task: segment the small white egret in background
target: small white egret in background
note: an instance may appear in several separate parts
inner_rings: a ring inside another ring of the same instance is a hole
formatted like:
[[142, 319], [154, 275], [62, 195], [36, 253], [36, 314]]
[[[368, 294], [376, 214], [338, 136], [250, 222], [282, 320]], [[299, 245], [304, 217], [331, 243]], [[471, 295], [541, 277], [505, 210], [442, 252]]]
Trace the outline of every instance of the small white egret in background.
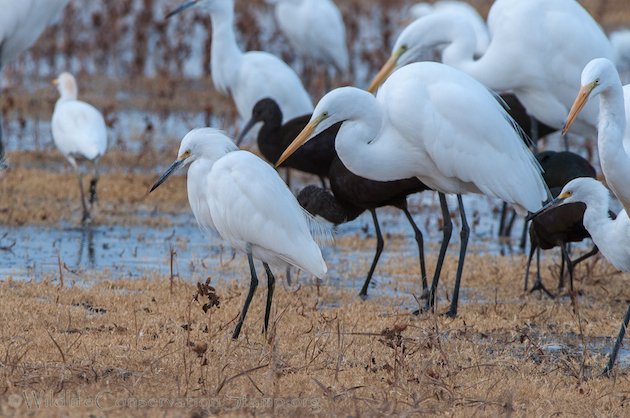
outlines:
[[[56, 15], [65, 7], [69, 0], [0, 0], [0, 70], [20, 53], [28, 48], [34, 43]], [[2, 127], [0, 122], [0, 169], [4, 168], [4, 149], [2, 141]]]
[[581, 78], [581, 87], [568, 116], [563, 132], [565, 135], [578, 118], [581, 111], [587, 104], [590, 98], [600, 96], [600, 109], [598, 131], [598, 150], [600, 162], [607, 184], [622, 204], [626, 212], [630, 212], [630, 131], [627, 126], [630, 119], [630, 85], [622, 86], [619, 75], [612, 61], [604, 58], [599, 58], [591, 61], [584, 67]]
[[[435, 12], [412, 23], [398, 37], [389, 60], [372, 82], [369, 90], [374, 91], [395, 68], [415, 61], [428, 50], [443, 44], [442, 62], [465, 72], [496, 92], [512, 91], [531, 116], [544, 123], [557, 129], [562, 128], [567, 117], [583, 67], [593, 58], [604, 57], [613, 60], [615, 55], [612, 46], [601, 28], [584, 8], [576, 0], [496, 0], [488, 15], [488, 27], [491, 34], [491, 41], [486, 51], [479, 59], [475, 59], [476, 45], [474, 31], [467, 19], [449, 13]], [[575, 131], [583, 137], [594, 137], [596, 133], [598, 104], [592, 104], [585, 109], [576, 122]]]
[[622, 81], [630, 82], [630, 29], [620, 29], [613, 32], [609, 35], [609, 38], [616, 54], [616, 66], [622, 77]]
[[521, 213], [538, 210], [549, 195], [542, 177], [540, 166], [525, 144], [518, 127], [488, 89], [470, 76], [444, 64], [429, 62], [409, 64], [394, 72], [381, 88], [376, 97], [365, 91], [351, 87], [339, 88], [327, 94], [318, 104], [309, 123], [280, 158], [278, 164], [285, 160], [300, 146], [335, 123], [342, 122], [335, 143], [337, 154], [347, 168], [359, 176], [378, 181], [389, 181], [415, 177], [429, 187], [439, 192], [444, 222], [444, 236], [426, 308], [433, 306], [441, 268], [452, 229], [449, 210], [444, 193], [457, 195], [462, 223], [460, 255], [449, 315], [456, 316], [459, 290], [469, 232], [461, 193], [479, 193], [498, 198], [514, 205]]
[[236, 41], [234, 30], [234, 0], [192, 0], [183, 4], [168, 14], [169, 18], [189, 8], [199, 7], [210, 13], [212, 22], [211, 73], [215, 88], [223, 94], [232, 96], [242, 121], [248, 120], [255, 105], [260, 99], [271, 97], [279, 104], [285, 121], [313, 112], [313, 106], [309, 96], [296, 73], [279, 58], [266, 52], [254, 51], [243, 53]]
[[190, 164], [187, 181], [188, 199], [196, 220], [203, 229], [215, 231], [235, 249], [246, 253], [250, 267], [251, 279], [249, 290], [237, 325], [232, 338], [237, 339], [258, 283], [254, 259], [262, 261], [268, 280], [268, 290], [263, 331], [267, 332], [275, 280], [269, 265], [281, 267], [293, 266], [322, 278], [328, 270], [321, 253], [310, 231], [314, 221], [300, 205], [272, 166], [250, 152], [239, 150], [232, 140], [218, 130], [211, 128], [202, 128], [190, 131], [182, 140], [176, 160], [152, 187], [152, 192], [179, 168]]
[[275, 13], [277, 24], [298, 54], [307, 59], [333, 66], [342, 74], [347, 74], [349, 67], [349, 56], [346, 44], [346, 32], [342, 16], [336, 5], [330, 0], [267, 0], [268, 3], [275, 4]]
[[432, 4], [426, 3], [418, 3], [412, 6], [409, 11], [412, 20], [418, 19], [436, 12], [444, 12], [449, 13], [454, 16], [460, 16], [469, 22], [474, 32], [476, 42], [475, 55], [480, 57], [485, 52], [490, 42], [490, 36], [487, 25], [476, 9], [467, 2], [454, 0], [441, 0]]
[[[594, 243], [609, 262], [617, 269], [624, 272], [630, 272], [630, 221], [626, 210], [622, 210], [613, 221], [609, 215], [609, 204], [610, 198], [608, 190], [597, 180], [590, 178], [578, 178], [570, 182], [564, 187], [559, 195], [548, 207], [552, 207], [562, 204], [574, 202], [582, 202], [586, 204], [583, 221], [584, 226], [590, 234]], [[604, 373], [608, 376], [611, 373], [630, 318], [630, 303]], [[547, 207], [541, 211], [546, 211]]]
[[[96, 189], [99, 176], [97, 162], [103, 156], [107, 148], [107, 128], [102, 114], [93, 106], [77, 99], [78, 95], [78, 88], [75, 78], [70, 74], [65, 72], [52, 82], [57, 86], [60, 96], [55, 105], [51, 125], [53, 139], [55, 144], [77, 173], [83, 212], [82, 223], [91, 222], [91, 210], [97, 197]], [[87, 203], [84, 192], [82, 174], [76, 159], [82, 159], [90, 161], [92, 165], [93, 173], [90, 183], [90, 194]]]

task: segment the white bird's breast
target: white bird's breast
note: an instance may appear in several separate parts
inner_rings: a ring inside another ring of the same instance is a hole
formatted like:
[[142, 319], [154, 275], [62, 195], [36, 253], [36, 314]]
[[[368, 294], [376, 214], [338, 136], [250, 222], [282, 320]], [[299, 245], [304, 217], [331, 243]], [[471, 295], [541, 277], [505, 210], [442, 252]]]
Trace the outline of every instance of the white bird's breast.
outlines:
[[54, 141], [59, 150], [65, 155], [77, 155], [92, 160], [101, 156], [105, 153], [107, 146], [107, 130], [105, 122], [100, 112], [90, 104], [77, 100], [59, 100], [55, 107], [52, 118], [51, 127]]

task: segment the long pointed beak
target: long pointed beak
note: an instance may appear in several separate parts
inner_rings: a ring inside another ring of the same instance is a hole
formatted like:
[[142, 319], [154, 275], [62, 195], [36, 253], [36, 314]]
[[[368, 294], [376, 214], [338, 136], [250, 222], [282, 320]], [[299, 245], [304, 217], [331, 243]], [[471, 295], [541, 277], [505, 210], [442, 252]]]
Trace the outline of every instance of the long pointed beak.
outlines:
[[166, 15], [166, 19], [168, 19], [175, 15], [180, 13], [187, 9], [192, 7], [196, 5], [197, 4], [199, 0], [191, 0], [182, 4], [172, 11], [170, 12]]
[[53, 79], [51, 83], [53, 84], [51, 85], [57, 86], [59, 83], [59, 79]]
[[161, 184], [165, 182], [168, 177], [173, 173], [182, 165], [185, 160], [181, 160], [177, 159], [179, 160], [174, 161], [171, 165], [164, 173], [156, 182], [151, 188], [149, 192], [150, 193], [160, 186]]
[[258, 120], [251, 118], [247, 123], [240, 134], [239, 135], [236, 142], [237, 147], [240, 147], [241, 143], [247, 134], [253, 127], [257, 122], [258, 124]]
[[552, 200], [542, 207], [541, 209], [534, 213], [532, 213], [526, 217], [526, 221], [529, 221], [545, 212], [550, 209], [554, 207], [558, 206], [562, 204], [564, 200], [564, 198], [558, 197]]
[[595, 83], [591, 83], [587, 85], [582, 86], [572, 106], [568, 115], [567, 120], [564, 127], [563, 126], [562, 135], [566, 135], [566, 134], [577, 117], [588, 101], [590, 93], [591, 93], [595, 86]]
[[306, 126], [294, 140], [286, 149], [280, 157], [276, 163], [276, 168], [280, 166], [287, 159], [301, 146], [309, 140], [313, 134], [314, 131], [323, 118], [319, 117], [314, 120], [310, 121]]
[[374, 78], [370, 84], [368, 88], [368, 92], [374, 94], [376, 91], [391, 74], [396, 68], [398, 60], [400, 56], [404, 51], [403, 47], [400, 47], [393, 53], [377, 74]]

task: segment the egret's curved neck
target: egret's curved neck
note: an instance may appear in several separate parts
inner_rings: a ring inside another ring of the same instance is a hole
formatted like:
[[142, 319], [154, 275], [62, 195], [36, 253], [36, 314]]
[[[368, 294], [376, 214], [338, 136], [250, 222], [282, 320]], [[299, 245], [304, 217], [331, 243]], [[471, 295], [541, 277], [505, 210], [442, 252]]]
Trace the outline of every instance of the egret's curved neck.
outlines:
[[213, 81], [216, 88], [224, 94], [228, 94], [234, 78], [238, 72], [242, 60], [243, 54], [236, 41], [234, 29], [234, 12], [233, 7], [226, 7], [220, 11], [213, 11], [211, 16], [212, 24], [211, 68]]
[[596, 244], [599, 242], [605, 242], [608, 234], [608, 228], [612, 226], [614, 221], [609, 216], [609, 198], [607, 190], [600, 193], [596, 196], [592, 196], [588, 199], [585, 199], [586, 207], [583, 219], [584, 227], [588, 230]]
[[358, 175], [376, 181], [389, 181], [412, 177], [415, 175], [405, 170], [408, 164], [404, 164], [409, 155], [404, 152], [405, 147], [403, 143], [397, 144], [400, 139], [394, 134], [390, 135], [382, 131], [384, 116], [377, 104], [375, 98], [371, 98], [376, 105], [360, 109], [361, 115], [348, 119], [342, 124], [336, 137], [335, 146], [338, 156], [349, 170]]
[[626, 210], [630, 210], [630, 191], [627, 186], [630, 181], [630, 159], [623, 146], [623, 137], [626, 126], [623, 89], [620, 80], [600, 93], [600, 112], [598, 126], [598, 149], [603, 173], [610, 188], [621, 202]]

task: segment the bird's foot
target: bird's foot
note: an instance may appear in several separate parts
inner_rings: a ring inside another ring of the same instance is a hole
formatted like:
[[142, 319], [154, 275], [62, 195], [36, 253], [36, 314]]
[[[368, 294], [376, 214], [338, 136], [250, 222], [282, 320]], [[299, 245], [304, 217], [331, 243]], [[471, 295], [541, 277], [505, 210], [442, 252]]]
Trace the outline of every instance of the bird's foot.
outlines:
[[457, 315], [457, 310], [449, 309], [449, 310], [443, 313], [442, 315], [449, 318], [455, 318]]
[[92, 219], [90, 213], [88, 212], [84, 212], [82, 218], [82, 225], [86, 226], [91, 224], [92, 223]]
[[555, 299], [556, 296], [551, 293], [540, 281], [536, 281], [538, 282], [535, 282], [530, 291], [530, 293], [532, 293], [536, 291], [540, 291], [544, 293], [551, 299]]
[[362, 292], [364, 291], [360, 292], [358, 296], [359, 296], [360, 299], [364, 301], [368, 299], [368, 297], [367, 292]]
[[423, 306], [420, 307], [412, 312], [413, 315], [418, 316], [423, 315], [427, 313], [432, 312], [434, 308], [427, 303]]

